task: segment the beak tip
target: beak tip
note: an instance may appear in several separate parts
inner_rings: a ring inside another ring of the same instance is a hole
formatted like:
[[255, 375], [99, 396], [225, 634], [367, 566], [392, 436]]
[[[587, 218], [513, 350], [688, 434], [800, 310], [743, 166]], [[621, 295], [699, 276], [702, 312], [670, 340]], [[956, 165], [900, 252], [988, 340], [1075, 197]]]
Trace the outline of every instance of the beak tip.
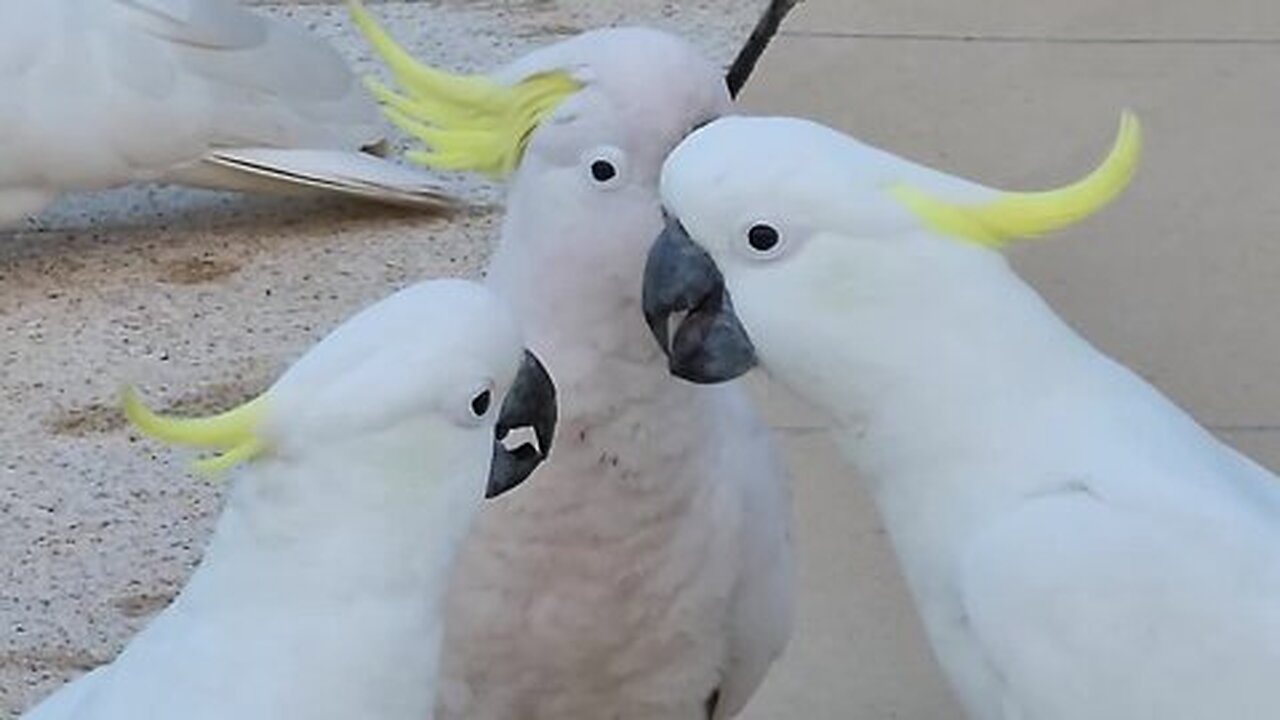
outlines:
[[[644, 273], [642, 304], [646, 322], [658, 345], [667, 357], [669, 372], [676, 377], [697, 384], [715, 384], [731, 380], [749, 371], [756, 363], [755, 348], [735, 312], [722, 275], [709, 253], [694, 243], [678, 219], [668, 215], [664, 229], [650, 250]], [[672, 315], [679, 312], [685, 313], [673, 331], [670, 320]]]
[[[552, 378], [536, 355], [526, 349], [520, 370], [501, 408], [495, 428], [494, 448], [485, 498], [494, 498], [522, 484], [549, 455], [553, 443], [558, 416], [556, 389]], [[527, 443], [510, 451], [501, 443], [511, 429], [527, 427], [532, 430], [538, 446]]]
[[677, 352], [672, 355], [669, 364], [671, 374], [689, 382], [700, 385], [714, 385], [734, 380], [746, 374], [758, 365], [754, 347], [742, 336], [733, 335], [708, 338], [703, 344], [688, 352]]
[[663, 312], [650, 310], [646, 303], [645, 314], [646, 322], [654, 339], [664, 354], [670, 356], [670, 351], [669, 332], [668, 321], [669, 315]]

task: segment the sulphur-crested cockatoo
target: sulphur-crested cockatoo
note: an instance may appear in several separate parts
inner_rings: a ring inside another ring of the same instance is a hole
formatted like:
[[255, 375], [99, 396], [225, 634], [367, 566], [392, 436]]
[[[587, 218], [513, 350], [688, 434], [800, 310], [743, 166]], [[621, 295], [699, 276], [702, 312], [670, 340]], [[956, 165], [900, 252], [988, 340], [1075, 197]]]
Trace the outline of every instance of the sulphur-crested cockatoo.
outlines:
[[670, 377], [640, 315], [640, 276], [647, 250], [662, 224], [656, 184], [663, 157], [693, 128], [732, 109], [721, 71], [682, 40], [650, 29], [614, 29], [589, 32], [532, 53], [490, 77], [449, 75], [414, 62], [357, 6], [355, 17], [390, 66], [403, 91], [373, 85], [396, 122], [428, 145], [415, 157], [434, 167], [480, 171], [508, 179], [507, 213], [487, 284], [516, 308], [532, 347], [554, 368], [561, 393], [562, 442], [540, 471], [538, 492], [515, 493], [484, 513], [463, 555], [448, 607], [440, 715], [445, 720], [652, 718], [701, 720], [732, 717], [746, 703], [789, 637], [793, 586], [788, 494], [781, 464], [766, 428], [740, 385], [695, 389]]
[[[549, 449], [556, 417], [554, 387], [535, 357], [523, 350], [516, 322], [500, 301], [479, 285], [460, 281], [436, 281], [413, 286], [359, 313], [306, 354], [267, 393], [237, 409], [211, 419], [177, 420], [154, 415], [130, 392], [125, 410], [144, 433], [169, 442], [215, 448], [222, 453], [201, 465], [213, 472], [243, 463], [202, 562], [176, 600], [131, 641], [115, 661], [71, 683], [24, 716], [24, 720], [241, 720], [317, 719], [422, 720], [431, 714], [441, 632], [440, 608], [449, 571], [482, 497], [497, 495], [523, 481]], [[539, 442], [510, 451], [501, 441], [512, 428], [531, 427]]]
[[[1010, 241], [1063, 228], [1094, 213], [1127, 186], [1140, 152], [1139, 125], [1126, 114], [1112, 153], [1092, 175], [1061, 190], [1039, 193], [998, 192], [921, 167], [804, 120], [767, 118], [723, 120], [693, 135], [666, 161], [661, 193], [672, 218], [646, 270], [646, 311], [678, 374], [700, 382], [725, 381], [758, 362], [770, 373], [829, 412], [855, 473], [868, 481], [935, 651], [974, 720], [1267, 720], [1280, 714], [1280, 485], [1272, 474], [1215, 439], [1159, 392], [1083, 340], [1013, 273], [997, 249]], [[671, 335], [674, 312], [687, 312]]]
[[388, 162], [365, 150], [378, 150], [382, 139], [377, 110], [341, 58], [326, 42], [287, 22], [264, 18], [225, 0], [0, 0], [0, 227], [36, 213], [64, 192], [101, 189], [139, 181], [163, 181], [237, 190], [334, 191], [393, 203], [439, 206], [445, 201], [427, 173]]

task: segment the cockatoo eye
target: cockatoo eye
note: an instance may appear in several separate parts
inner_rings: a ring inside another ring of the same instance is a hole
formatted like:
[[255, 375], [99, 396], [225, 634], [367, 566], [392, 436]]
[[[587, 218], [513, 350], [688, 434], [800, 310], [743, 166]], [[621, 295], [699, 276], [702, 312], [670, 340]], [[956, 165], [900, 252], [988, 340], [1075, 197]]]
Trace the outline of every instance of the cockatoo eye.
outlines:
[[741, 237], [745, 242], [741, 244], [741, 252], [753, 260], [768, 260], [778, 257], [785, 249], [787, 243], [783, 234], [774, 223], [761, 221], [755, 221], [745, 225]]
[[602, 183], [607, 182], [615, 177], [617, 173], [616, 167], [608, 161], [603, 159], [597, 159], [591, 165], [591, 173], [593, 178], [598, 182]]
[[778, 245], [780, 241], [780, 236], [777, 230], [768, 224], [758, 223], [748, 229], [748, 243], [753, 250], [760, 253], [768, 253], [774, 250]]
[[454, 412], [456, 420], [459, 424], [466, 426], [475, 426], [479, 425], [492, 414], [494, 404], [494, 383], [487, 379], [474, 386], [468, 394], [457, 398]]
[[600, 189], [612, 189], [621, 185], [625, 177], [626, 166], [625, 155], [620, 149], [610, 146], [599, 146], [584, 154], [583, 161], [587, 175], [591, 181], [592, 185]]
[[490, 408], [492, 399], [492, 393], [490, 389], [485, 389], [474, 396], [471, 401], [470, 406], [472, 414], [477, 418], [483, 418]]

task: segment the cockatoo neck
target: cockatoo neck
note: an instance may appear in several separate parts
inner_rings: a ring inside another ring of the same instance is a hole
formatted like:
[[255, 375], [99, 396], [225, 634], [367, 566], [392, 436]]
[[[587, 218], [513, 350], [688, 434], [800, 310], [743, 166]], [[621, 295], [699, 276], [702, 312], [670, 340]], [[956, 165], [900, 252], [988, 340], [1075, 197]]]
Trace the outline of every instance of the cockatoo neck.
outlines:
[[[1047, 438], [1064, 431], [1055, 401], [1067, 394], [1077, 403], [1091, 397], [1100, 377], [1114, 377], [1110, 362], [1070, 329], [997, 253], [947, 241], [948, 245], [887, 260], [861, 255], [856, 260], [832, 262], [818, 272], [857, 274], [833, 295], [827, 282], [797, 291], [806, 299], [791, 298], [791, 317], [774, 323], [823, 333], [820, 344], [783, 341], [762, 350], [763, 363], [789, 385], [829, 412], [839, 426], [842, 443], [855, 468], [882, 500], [926, 490], [935, 497], [946, 491], [939, 486], [955, 478], [954, 492], [990, 496], [1026, 490], [1019, 483], [1037, 480], [1014, 476], [1003, 489], [999, 478], [977, 476], [1004, 462], [1015, 448], [1034, 447], [1036, 435]], [[802, 322], [794, 317], [796, 307], [816, 308], [814, 322]], [[822, 293], [821, 306], [813, 301], [813, 293]]]
[[447, 557], [452, 542], [461, 535], [484, 488], [483, 472], [469, 472], [470, 493], [457, 485], [412, 473], [388, 483], [389, 473], [373, 478], [350, 472], [340, 457], [327, 467], [314, 467], [310, 460], [304, 468], [282, 460], [266, 460], [239, 478], [232, 490], [203, 565], [215, 573], [233, 575], [275, 565], [274, 579], [228, 589], [251, 594], [266, 585], [277, 585], [276, 592], [293, 583], [319, 593], [359, 594], [366, 587], [373, 595], [385, 589], [369, 586], [386, 582], [429, 585], [443, 569], [431, 557]]
[[[273, 680], [257, 690], [270, 696], [266, 702], [298, 710], [300, 717], [336, 717], [334, 707], [349, 707], [357, 716], [370, 717], [368, 708], [407, 702], [387, 717], [429, 717], [438, 660], [440, 602], [458, 548], [483, 495], [485, 467], [443, 467], [410, 457], [386, 458], [385, 448], [365, 448], [382, 459], [352, 457], [359, 450], [348, 447], [309, 452], [305, 464], [282, 457], [258, 462], [237, 478], [203, 560], [182, 593], [149, 630], [164, 636], [170, 653], [175, 643], [193, 645], [180, 656], [193, 665], [183, 672], [210, 679], [260, 676]], [[232, 652], [206, 652], [203, 646], [212, 637]], [[471, 448], [455, 456], [485, 457], [489, 448]], [[377, 468], [376, 478], [351, 471], [356, 467]], [[424, 440], [424, 455], [435, 449]]]
[[1124, 473], [1099, 473], [1099, 465], [1114, 468], [1126, 452], [1139, 464], [1151, 436], [1168, 446], [1189, 446], [1209, 441], [1202, 431], [1157, 392], [1081, 338], [994, 252], [957, 245], [939, 252], [911, 253], [886, 264], [863, 253], [852, 265], [845, 258], [828, 257], [829, 273], [853, 279], [819, 308], [811, 297], [832, 292], [832, 285], [784, 298], [815, 313], [812, 323], [789, 317], [790, 326], [803, 325], [803, 334], [821, 336], [814, 342], [781, 333], [760, 355], [770, 371], [835, 418], [833, 434], [858, 477], [868, 484], [908, 582], [929, 624], [950, 622], [945, 597], [958, 559], [954, 555], [1007, 509], [1032, 497], [1080, 491], [1084, 482], [1107, 482], [1103, 492], [1129, 493]]
[[[662, 226], [661, 208], [654, 191], [637, 186], [606, 193], [562, 187], [583, 182], [577, 176], [562, 172], [516, 176], [511, 187], [501, 239], [489, 266], [488, 285], [509, 301], [530, 336], [534, 349], [552, 353], [546, 360], [559, 366], [564, 361], [554, 355], [557, 350], [581, 345], [589, 337], [595, 354], [625, 359], [629, 362], [659, 362], [660, 353], [644, 323], [640, 300], [645, 257]], [[605, 203], [608, 210], [576, 203]]]

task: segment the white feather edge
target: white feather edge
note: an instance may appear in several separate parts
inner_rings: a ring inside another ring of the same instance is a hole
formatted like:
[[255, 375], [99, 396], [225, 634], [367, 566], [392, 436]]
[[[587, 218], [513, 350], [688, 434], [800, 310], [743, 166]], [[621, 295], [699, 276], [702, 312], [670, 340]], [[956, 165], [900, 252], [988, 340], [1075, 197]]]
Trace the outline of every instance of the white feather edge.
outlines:
[[262, 148], [237, 148], [212, 151], [204, 157], [205, 163], [213, 165], [220, 171], [231, 171], [246, 176], [238, 179], [226, 177], [224, 172], [196, 173], [201, 184], [234, 189], [263, 188], [261, 180], [268, 181], [267, 185], [284, 185], [295, 190], [307, 188], [344, 194], [390, 204], [440, 209], [451, 208], [457, 200], [444, 192], [433, 177], [415, 169], [399, 165], [367, 153], [338, 150]]

